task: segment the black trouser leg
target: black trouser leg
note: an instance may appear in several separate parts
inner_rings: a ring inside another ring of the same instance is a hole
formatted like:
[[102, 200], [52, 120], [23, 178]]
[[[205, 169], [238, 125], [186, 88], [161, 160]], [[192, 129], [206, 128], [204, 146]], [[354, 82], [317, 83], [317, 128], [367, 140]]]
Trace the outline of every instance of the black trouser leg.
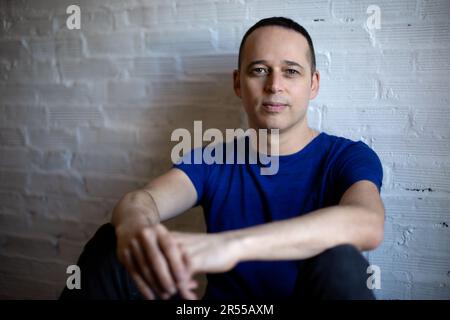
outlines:
[[351, 245], [341, 245], [329, 249], [311, 258], [300, 261], [299, 276], [296, 285], [296, 293], [295, 298], [302, 299], [327, 299], [346, 300], [350, 299], [359, 300], [374, 300], [375, 297], [372, 291], [367, 286], [367, 280], [369, 276], [366, 272], [369, 265], [366, 259], [357, 248]]
[[81, 274], [81, 289], [69, 289], [65, 287], [60, 297], [63, 300], [83, 299], [134, 300], [143, 299], [131, 277], [119, 261], [116, 254], [116, 237], [114, 227], [111, 223], [102, 225], [85, 246], [77, 264], [80, 268]]

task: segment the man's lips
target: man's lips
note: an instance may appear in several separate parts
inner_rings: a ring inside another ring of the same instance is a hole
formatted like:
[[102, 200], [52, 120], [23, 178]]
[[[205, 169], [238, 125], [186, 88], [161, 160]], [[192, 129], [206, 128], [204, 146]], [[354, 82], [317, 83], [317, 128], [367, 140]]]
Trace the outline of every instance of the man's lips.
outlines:
[[273, 102], [264, 102], [262, 105], [264, 110], [271, 112], [279, 112], [285, 109], [288, 105], [283, 103]]

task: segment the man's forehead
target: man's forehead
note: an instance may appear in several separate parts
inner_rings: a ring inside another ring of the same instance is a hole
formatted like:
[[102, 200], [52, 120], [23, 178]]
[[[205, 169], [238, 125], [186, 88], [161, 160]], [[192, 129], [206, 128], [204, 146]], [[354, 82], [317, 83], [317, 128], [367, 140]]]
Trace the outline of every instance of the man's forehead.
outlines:
[[309, 46], [305, 37], [301, 34], [299, 32], [282, 27], [276, 26], [264, 26], [253, 31], [246, 40], [244, 47], [244, 60], [246, 57], [255, 60], [265, 60], [272, 52], [284, 54], [283, 60], [290, 60], [294, 61], [307, 59], [307, 55], [309, 50]]

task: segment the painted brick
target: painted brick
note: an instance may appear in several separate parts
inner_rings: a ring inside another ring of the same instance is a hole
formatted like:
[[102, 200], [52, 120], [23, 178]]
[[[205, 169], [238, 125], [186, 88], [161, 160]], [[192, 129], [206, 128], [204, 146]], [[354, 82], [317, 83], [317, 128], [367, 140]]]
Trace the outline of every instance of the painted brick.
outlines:
[[50, 194], [58, 194], [80, 196], [84, 194], [85, 190], [84, 184], [80, 178], [72, 175], [55, 173], [56, 174], [42, 173], [30, 173], [30, 182], [29, 189], [30, 193], [41, 195]]
[[154, 26], [157, 22], [158, 17], [156, 7], [146, 7], [144, 8], [135, 8], [127, 11], [127, 15], [130, 25], [138, 27], [142, 27], [145, 28], [149, 27]]
[[60, 65], [60, 69], [64, 80], [69, 80], [77, 81], [75, 80], [96, 81], [105, 81], [115, 77], [118, 75], [118, 71], [117, 66], [113, 63], [107, 60], [101, 59], [73, 59], [61, 61]]
[[46, 61], [51, 60], [55, 58], [55, 40], [51, 37], [41, 37], [43, 38], [38, 38], [30, 40], [28, 43], [31, 53], [32, 57], [37, 60], [42, 61]]
[[147, 84], [143, 81], [110, 81], [107, 86], [107, 94], [108, 100], [111, 104], [126, 103], [137, 103], [145, 101], [148, 101], [147, 92]]
[[207, 56], [202, 56], [182, 57], [182, 68], [185, 73], [190, 74], [201, 74], [220, 73], [224, 73], [230, 75], [230, 79], [233, 70], [237, 68], [237, 64], [238, 56], [235, 54], [225, 54], [221, 55]]
[[142, 50], [140, 36], [138, 33], [115, 33], [113, 34], [88, 34], [85, 36], [87, 45], [87, 50], [89, 55], [93, 56], [104, 55], [111, 55], [128, 56], [133, 55], [137, 53]]
[[60, 127], [64, 128], [73, 127], [77, 127], [94, 126], [96, 127], [104, 125], [104, 121], [102, 112], [98, 108], [90, 107], [78, 107], [62, 109], [57, 107], [48, 108], [48, 118], [49, 124], [55, 127]]
[[24, 146], [26, 142], [23, 130], [19, 129], [7, 128], [1, 128], [0, 131], [0, 146]]
[[384, 21], [397, 21], [400, 19], [411, 21], [417, 16], [416, 7], [418, 2], [414, 0], [399, 0], [394, 2], [386, 0], [377, 1], [365, 0], [361, 1], [353, 0], [346, 0], [342, 1], [332, 1], [332, 10], [333, 16], [342, 21], [346, 22], [365, 23], [369, 16], [373, 14], [372, 10], [367, 13], [367, 9], [372, 5], [376, 5], [380, 8], [381, 20], [381, 27], [383, 27]]
[[[344, 113], [342, 109], [330, 107], [325, 109], [324, 114], [323, 129], [326, 131], [331, 130], [350, 131], [358, 131], [373, 134], [401, 134], [407, 131], [410, 125], [409, 120], [409, 108], [405, 107], [401, 108], [395, 107], [377, 107], [369, 106], [365, 108], [346, 108]], [[354, 123], [360, 123], [361, 125], [356, 127]], [[383, 127], [380, 127], [380, 123], [383, 123]]]
[[14, 170], [8, 169], [7, 172], [5, 168], [0, 171], [0, 189], [3, 190], [23, 192], [26, 188], [28, 179], [27, 175], [24, 171]]
[[38, 300], [53, 300], [58, 298], [61, 293], [65, 283], [60, 281], [56, 283], [52, 282], [44, 281], [40, 279], [31, 279], [18, 276], [4, 274], [0, 279], [0, 287], [9, 289], [1, 293], [2, 299], [14, 300], [19, 299]]
[[54, 83], [59, 81], [59, 77], [56, 65], [50, 62], [39, 62], [31, 63], [27, 62], [25, 63], [17, 64], [12, 67], [6, 74], [8, 82], [11, 83], [25, 84], [32, 83]]
[[422, 50], [417, 50], [417, 71], [420, 72], [436, 74], [444, 73], [447, 74], [450, 72], [450, 60], [448, 57], [448, 50], [437, 50], [426, 49]]
[[159, 58], [143, 57], [133, 59], [132, 64], [132, 68], [130, 71], [130, 76], [135, 77], [141, 77], [151, 79], [162, 76], [167, 75], [171, 75], [173, 76], [177, 74], [177, 64], [175, 59], [171, 58]]
[[94, 153], [76, 153], [73, 158], [72, 162], [71, 167], [75, 169], [81, 173], [91, 173], [100, 172], [116, 174], [123, 174], [126, 172], [128, 165], [127, 156], [124, 154], [116, 154]]
[[0, 105], [0, 124], [2, 127], [6, 127], [10, 124], [13, 123], [18, 126], [34, 127], [47, 126], [47, 117], [45, 108], [40, 106], [12, 105]]
[[217, 16], [218, 22], [227, 22], [232, 21], [241, 22], [247, 18], [247, 11], [245, 3], [241, 1], [237, 0], [231, 0], [233, 1], [221, 2], [216, 3]]
[[[272, 1], [240, 0], [139, 1], [106, 0], [102, 1], [78, 0], [82, 13], [81, 30], [68, 30], [65, 26], [67, 1], [40, 0], [36, 1], [0, 1], [0, 143], [0, 299], [56, 299], [64, 286], [66, 265], [75, 261], [83, 246], [99, 226], [110, 219], [112, 209], [123, 194], [139, 187], [171, 167], [170, 151], [175, 142], [170, 141], [170, 133], [177, 128], [192, 130], [193, 120], [203, 120], [203, 127], [223, 129], [246, 126], [241, 102], [232, 92], [231, 71], [235, 68], [239, 44], [245, 31], [260, 18], [279, 15], [291, 17], [306, 27], [314, 41], [321, 78], [321, 92], [308, 108], [308, 124], [319, 130], [366, 142], [381, 158], [384, 173], [382, 195], [386, 208], [385, 239], [380, 247], [363, 255], [382, 269], [382, 290], [376, 290], [377, 297], [384, 299], [444, 299], [449, 297], [448, 281], [450, 254], [448, 247], [450, 159], [448, 106], [450, 101], [448, 79], [450, 48], [448, 19], [450, 7], [447, 0], [380, 0], [375, 3], [368, 0]], [[165, 224], [175, 230], [205, 231], [202, 210], [198, 207]], [[367, 8], [372, 3], [381, 8], [381, 30], [367, 29]], [[200, 292], [206, 282], [202, 278]]]
[[5, 39], [1, 39], [0, 44], [0, 59], [6, 59], [12, 61], [18, 59], [26, 59], [28, 54], [23, 42], [19, 40], [12, 39], [10, 40]]
[[192, 30], [180, 29], [170, 30], [162, 32], [149, 32], [145, 34], [145, 47], [150, 53], [167, 54], [179, 53], [186, 54], [199, 54], [203, 52], [209, 52], [214, 49], [211, 40], [211, 35], [209, 29], [196, 29], [195, 33]]
[[[67, 58], [81, 58], [83, 54], [83, 43], [81, 38], [77, 35], [71, 35], [65, 34], [58, 36], [55, 42], [55, 48], [56, 56], [59, 60], [63, 60]], [[65, 19], [64, 22], [65, 24]]]
[[105, 90], [97, 83], [93, 85], [82, 83], [75, 83], [73, 84], [47, 84], [45, 85], [41, 84], [33, 87], [38, 93], [38, 98], [40, 103], [46, 105], [68, 106], [73, 105], [79, 105], [77, 106], [97, 104], [104, 100]]
[[30, 144], [41, 149], [50, 150], [66, 149], [70, 150], [75, 148], [77, 145], [77, 138], [75, 132], [68, 131], [63, 129], [28, 129], [28, 136]]
[[177, 23], [187, 23], [190, 25], [210, 25], [217, 20], [217, 13], [215, 5], [212, 1], [208, 0], [186, 0], [186, 1], [175, 3], [175, 13], [174, 18]]
[[24, 148], [10, 148], [0, 147], [0, 155], [1, 153], [0, 162], [0, 167], [19, 168], [27, 168], [30, 164], [28, 151]]
[[71, 152], [67, 150], [51, 150], [47, 151], [34, 152], [33, 156], [32, 156], [34, 164], [41, 169], [48, 171], [54, 171], [67, 170], [70, 164], [70, 160], [72, 156]]
[[441, 23], [433, 25], [420, 23], [405, 23], [398, 24], [384, 25], [381, 29], [376, 32], [376, 42], [383, 47], [398, 48], [405, 48], [433, 46], [435, 48], [447, 47], [450, 39], [450, 25], [446, 23]]
[[309, 0], [300, 2], [294, 1], [284, 1], [280, 2], [264, 1], [261, 3], [258, 1], [250, 1], [248, 5], [249, 9], [249, 16], [256, 21], [263, 18], [274, 16], [285, 16], [297, 19], [299, 23], [304, 24], [315, 19], [324, 19], [328, 20], [330, 16], [329, 6], [329, 2], [325, 0], [316, 1]]
[[450, 7], [447, 1], [443, 0], [428, 1], [420, 1], [419, 6], [419, 14], [423, 19], [434, 21], [438, 20], [443, 21], [448, 21], [448, 17], [450, 14]]
[[89, 195], [97, 197], [113, 198], [117, 200], [127, 193], [137, 189], [145, 185], [146, 181], [139, 180], [126, 178], [114, 178], [110, 176], [97, 176], [91, 175], [85, 177], [87, 191]]
[[94, 128], [84, 128], [81, 130], [79, 130], [80, 142], [80, 150], [85, 151], [92, 151], [94, 147], [96, 151], [115, 150], [129, 150], [135, 148], [137, 145], [137, 139], [135, 131], [127, 130], [104, 129]]
[[59, 239], [65, 239], [84, 243], [93, 236], [95, 230], [99, 227], [98, 223], [92, 223], [88, 221], [81, 222], [73, 219], [62, 219], [34, 214], [25, 215], [25, 212], [11, 214], [0, 212], [0, 233], [5, 233], [13, 231], [17, 234], [40, 237], [47, 236], [56, 237]]
[[0, 84], [0, 95], [2, 98], [2, 103], [14, 104], [18, 104], [22, 105], [27, 104], [34, 104], [37, 100], [37, 91], [35, 88], [31, 88], [24, 85], [15, 84], [17, 85], [9, 84]]

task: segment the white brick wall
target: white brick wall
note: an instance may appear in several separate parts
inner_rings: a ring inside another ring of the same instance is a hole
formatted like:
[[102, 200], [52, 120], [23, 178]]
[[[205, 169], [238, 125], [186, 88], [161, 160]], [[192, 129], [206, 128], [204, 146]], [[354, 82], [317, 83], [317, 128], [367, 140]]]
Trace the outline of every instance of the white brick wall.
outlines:
[[[243, 118], [239, 103], [232, 90], [231, 73], [236, 64], [238, 46], [245, 30], [260, 18], [281, 15], [293, 18], [309, 30], [315, 43], [322, 79], [320, 96], [311, 103], [309, 118], [311, 126], [323, 131], [365, 141], [376, 150], [382, 160], [385, 175], [382, 194], [387, 210], [385, 241], [380, 248], [367, 254], [371, 262], [382, 267], [382, 289], [375, 293], [385, 299], [450, 298], [450, 140], [449, 122], [450, 86], [450, 2], [446, 0], [364, 0], [278, 1], [228, 0], [78, 1], [82, 15], [81, 30], [66, 30], [65, 11], [71, 0], [0, 1], [0, 298], [56, 298], [64, 285], [67, 265], [75, 262], [83, 246], [99, 225], [109, 219], [112, 208], [121, 195], [138, 187], [170, 167], [170, 132], [177, 127], [192, 128], [193, 120], [204, 120], [204, 127], [231, 128], [239, 126]], [[193, 209], [185, 217], [167, 222], [170, 227], [198, 230], [204, 228], [199, 209]], [[366, 25], [368, 6], [374, 4], [381, 8], [381, 30], [369, 30]]]

